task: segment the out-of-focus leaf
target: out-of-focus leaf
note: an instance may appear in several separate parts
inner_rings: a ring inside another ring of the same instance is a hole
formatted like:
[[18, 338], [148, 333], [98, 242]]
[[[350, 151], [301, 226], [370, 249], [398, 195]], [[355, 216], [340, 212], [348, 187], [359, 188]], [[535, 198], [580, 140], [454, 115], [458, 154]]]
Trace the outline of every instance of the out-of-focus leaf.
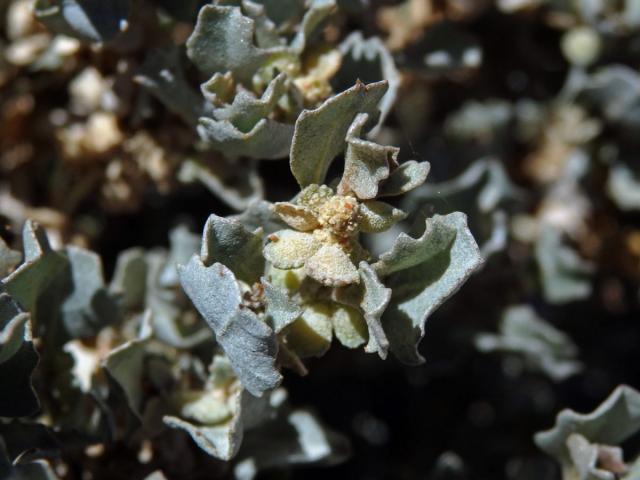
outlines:
[[131, 410], [139, 416], [141, 416], [141, 412], [144, 382], [143, 381], [143, 375], [145, 368], [145, 357], [147, 354], [146, 348], [152, 333], [150, 318], [152, 312], [148, 311], [142, 321], [138, 338], [128, 341], [109, 352], [102, 362], [102, 366], [122, 389], [124, 393]]
[[275, 366], [275, 358], [277, 351], [277, 342], [273, 331], [250, 310], [243, 305], [240, 288], [231, 270], [218, 262], [207, 267], [199, 257], [194, 255], [186, 266], [179, 267], [180, 277], [183, 288], [198, 310], [215, 333], [216, 338], [230, 360], [243, 386], [254, 395], [261, 396], [265, 391], [275, 388], [280, 382], [282, 378]]
[[254, 44], [255, 24], [254, 20], [243, 15], [239, 7], [207, 5], [200, 10], [197, 23], [194, 31], [187, 42], [187, 54], [196, 66], [202, 71], [211, 75], [220, 72], [232, 71], [235, 78], [246, 85], [250, 85], [253, 76], [262, 66], [293, 54], [285, 47], [259, 48]]
[[212, 214], [206, 222], [203, 233], [201, 256], [203, 264], [208, 267], [215, 263], [221, 263], [231, 270], [236, 277], [250, 285], [258, 281], [264, 270], [264, 260], [261, 253], [263, 240], [261, 231], [250, 232], [238, 221], [225, 218]]
[[69, 262], [69, 272], [65, 279], [68, 283], [69, 294], [65, 299], [61, 306], [62, 319], [69, 334], [73, 337], [81, 337], [93, 335], [103, 326], [112, 323], [116, 323], [121, 316], [115, 300], [110, 294], [104, 284], [101, 259], [98, 255], [92, 252], [78, 247], [68, 246], [66, 251]]
[[234, 175], [228, 175], [231, 166], [221, 165], [224, 159], [216, 159], [216, 162], [205, 163], [192, 159], [186, 159], [182, 163], [178, 172], [178, 179], [183, 182], [190, 183], [197, 181], [201, 182], [206, 188], [232, 208], [239, 211], [248, 209], [253, 202], [260, 201], [264, 195], [264, 185], [254, 162], [246, 168], [240, 168], [237, 162], [233, 161]]
[[276, 334], [297, 319], [301, 315], [302, 310], [298, 305], [288, 294], [286, 290], [277, 287], [270, 283], [265, 278], [261, 278], [261, 282], [264, 288], [264, 293], [266, 301], [266, 313], [271, 326]]
[[386, 284], [393, 292], [390, 304], [383, 317], [383, 325], [388, 337], [391, 349], [400, 360], [409, 364], [421, 364], [425, 359], [417, 352], [417, 345], [423, 336], [426, 320], [447, 298], [457, 291], [473, 272], [483, 264], [477, 244], [468, 229], [465, 215], [458, 212], [443, 216], [437, 215], [427, 220], [424, 234], [416, 240], [403, 234], [397, 239], [396, 244], [390, 252], [382, 255], [373, 267], [379, 275], [389, 275]]
[[415, 65], [416, 68], [430, 74], [439, 74], [477, 68], [481, 66], [483, 58], [482, 47], [474, 37], [454, 24], [446, 21], [431, 26], [419, 43], [409, 48], [406, 53], [409, 58], [415, 57], [421, 59], [422, 65]]
[[336, 6], [335, 0], [311, 0], [309, 7], [302, 20], [298, 32], [292, 41], [291, 47], [295, 52], [300, 53], [306, 48], [307, 41], [321, 23]]
[[347, 149], [346, 147], [344, 172], [338, 190], [347, 192], [351, 191], [360, 199], [374, 199], [377, 195], [380, 182], [388, 178], [392, 166], [397, 165], [398, 148], [381, 146], [375, 143], [360, 138], [363, 129], [368, 121], [368, 115], [363, 113], [356, 116], [347, 133], [346, 137]]
[[165, 287], [180, 287], [179, 279], [177, 271], [177, 265], [186, 263], [194, 253], [199, 253], [201, 242], [201, 238], [191, 232], [185, 225], [181, 225], [172, 229], [169, 234], [170, 246], [170, 252], [165, 266], [163, 269], [159, 280], [161, 285]]
[[19, 264], [21, 259], [21, 254], [17, 251], [10, 249], [2, 238], [0, 236], [0, 278], [5, 276], [8, 273], [13, 270], [13, 268]]
[[636, 210], [640, 209], [640, 179], [634, 175], [634, 172], [623, 163], [615, 163], [610, 169], [606, 188], [609, 195], [619, 208], [626, 210]]
[[337, 90], [341, 90], [359, 80], [365, 83], [370, 83], [384, 80], [388, 82], [388, 90], [380, 102], [380, 115], [377, 125], [372, 130], [371, 135], [375, 136], [379, 128], [383, 124], [395, 102], [398, 90], [401, 83], [401, 78], [392, 56], [384, 44], [378, 37], [364, 38], [363, 33], [358, 31], [352, 33], [339, 45], [339, 49], [343, 56], [342, 64], [340, 69], [332, 80], [332, 83]]
[[[576, 442], [581, 442], [587, 449], [590, 443], [606, 446], [616, 445], [624, 441], [640, 429], [640, 393], [625, 385], [621, 385], [597, 408], [589, 414], [580, 414], [568, 409], [561, 411], [557, 416], [555, 426], [549, 430], [537, 433], [534, 438], [536, 444], [547, 453], [555, 458], [566, 468], [571, 469], [579, 466], [574, 464], [574, 460], [579, 460], [583, 468], [588, 465], [588, 458], [576, 458]], [[608, 476], [584, 477], [578, 478], [614, 479], [616, 475], [610, 474]], [[586, 443], [576, 439], [575, 435], [582, 436]], [[593, 475], [593, 470], [587, 472]]]
[[589, 296], [592, 288], [590, 278], [594, 268], [592, 264], [581, 258], [576, 251], [562, 242], [562, 233], [551, 226], [544, 228], [536, 244], [535, 253], [540, 270], [543, 294], [548, 302], [558, 304], [583, 299]]
[[14, 464], [11, 460], [9, 456], [5, 445], [7, 441], [0, 436], [0, 478], [8, 480], [58, 480], [58, 478], [47, 461], [43, 460], [39, 460], [28, 462], [19, 462]]
[[44, 230], [29, 219], [25, 224], [23, 232], [24, 261], [17, 269], [2, 281], [7, 292], [26, 310], [33, 312], [37, 300], [57, 274], [61, 272], [67, 263], [64, 257], [51, 249]]
[[[272, 421], [260, 428], [247, 432], [241, 449], [238, 455], [238, 461], [234, 472], [237, 479], [242, 480], [252, 480], [259, 471], [270, 468], [301, 465], [333, 465], [345, 460], [350, 450], [349, 442], [346, 438], [322, 425], [313, 414], [304, 410], [295, 410]], [[269, 442], [264, 442], [264, 438], [269, 438]]]
[[191, 126], [197, 126], [198, 118], [204, 114], [206, 110], [205, 104], [199, 92], [195, 91], [187, 81], [184, 76], [183, 68], [180, 61], [180, 53], [178, 49], [156, 50], [150, 52], [134, 80], [146, 88], [166, 106], [168, 110], [176, 114]]
[[521, 355], [530, 368], [543, 372], [555, 381], [561, 381], [580, 371], [582, 365], [576, 360], [577, 348], [568, 336], [537, 316], [535, 312], [531, 307], [524, 305], [510, 307], [504, 312], [499, 329], [499, 335], [489, 334], [481, 334], [476, 337], [475, 344], [480, 351], [487, 352], [499, 351]]
[[128, 28], [128, 19], [131, 8], [131, 0], [112, 0], [107, 2], [100, 0], [38, 0], [35, 6], [35, 14], [38, 19], [54, 31], [89, 41], [102, 43], [110, 40]]
[[141, 308], [144, 304], [146, 289], [147, 264], [143, 248], [133, 248], [122, 251], [118, 256], [114, 273], [109, 288], [110, 292], [118, 299], [122, 307], [125, 311], [137, 308]]
[[[9, 319], [0, 318], [0, 384], [3, 392], [0, 396], [0, 417], [20, 417], [30, 415], [36, 412], [40, 405], [31, 381], [31, 377], [39, 359], [31, 338], [31, 329], [28, 313], [19, 313]], [[3, 293], [1, 297], [7, 297]]]
[[614, 64], [601, 69], [591, 76], [585, 88], [584, 94], [599, 106], [609, 121], [633, 132], [640, 126], [640, 75], [634, 70], [627, 66]]
[[470, 229], [481, 244], [481, 250], [484, 258], [495, 252], [503, 249], [506, 245], [507, 228], [504, 208], [508, 200], [517, 200], [521, 198], [521, 192], [516, 189], [510, 181], [501, 163], [494, 159], [481, 159], [476, 161], [468, 168], [458, 176], [448, 181], [432, 184], [426, 184], [410, 193], [403, 201], [402, 207], [408, 211], [416, 211], [423, 205], [433, 202], [446, 207], [445, 213], [464, 209], [470, 218]]
[[267, 235], [283, 229], [287, 226], [273, 210], [271, 203], [263, 200], [258, 200], [250, 203], [246, 210], [237, 215], [229, 217], [229, 219], [237, 220], [247, 228], [253, 231], [261, 227], [266, 235]]
[[383, 81], [367, 85], [357, 82], [355, 86], [326, 100], [321, 106], [314, 110], [304, 110], [297, 119], [290, 154], [290, 162], [291, 170], [301, 187], [305, 187], [311, 184], [323, 184], [329, 167], [334, 158], [343, 151], [345, 144], [344, 140], [351, 124], [358, 113], [367, 113], [371, 121], [375, 121], [379, 114], [377, 107], [378, 103], [387, 90], [387, 83]]

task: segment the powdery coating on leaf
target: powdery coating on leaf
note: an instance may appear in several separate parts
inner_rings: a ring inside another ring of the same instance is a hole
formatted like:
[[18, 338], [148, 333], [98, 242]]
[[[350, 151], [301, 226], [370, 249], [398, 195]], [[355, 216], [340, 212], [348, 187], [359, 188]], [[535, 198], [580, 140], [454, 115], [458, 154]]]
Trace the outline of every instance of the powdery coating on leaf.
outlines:
[[457, 236], [457, 230], [449, 223], [440, 220], [447, 217], [436, 216], [431, 219], [427, 219], [424, 233], [419, 238], [415, 239], [404, 233], [399, 234], [391, 250], [381, 255], [378, 261], [372, 265], [377, 274], [382, 277], [387, 276], [395, 272], [407, 269], [427, 261], [449, 247]]
[[389, 346], [389, 342], [383, 328], [381, 321], [382, 316], [391, 299], [392, 290], [384, 286], [371, 266], [366, 262], [360, 262], [359, 269], [360, 276], [364, 289], [364, 293], [360, 305], [363, 311], [369, 334], [369, 341], [364, 350], [371, 353], [377, 352], [382, 359], [386, 359]]
[[387, 90], [387, 83], [383, 81], [367, 85], [358, 82], [355, 86], [326, 100], [321, 106], [314, 110], [305, 110], [301, 113], [296, 122], [290, 155], [290, 164], [292, 172], [301, 187], [305, 187], [311, 184], [323, 184], [329, 167], [334, 158], [343, 151], [345, 145], [344, 138], [353, 120], [358, 113], [368, 113], [374, 120], [378, 115], [377, 104]]
[[254, 46], [255, 25], [253, 20], [243, 15], [239, 7], [233, 7], [206, 5], [200, 10], [196, 26], [194, 31], [187, 41], [187, 53], [189, 57], [200, 70], [211, 75], [220, 72], [231, 71], [236, 79], [247, 85], [251, 84], [252, 76], [263, 66], [268, 62], [282, 56], [290, 54], [285, 48], [279, 47], [264, 49]]
[[194, 255], [186, 266], [179, 266], [180, 279], [184, 290], [214, 332], [217, 340], [227, 356], [243, 386], [255, 396], [261, 396], [263, 392], [275, 388], [283, 379], [275, 366], [275, 357], [277, 353], [277, 342], [273, 331], [250, 310], [242, 305], [241, 291], [232, 272], [226, 267], [218, 262], [207, 268], [198, 256]]
[[320, 224], [312, 210], [307, 207], [286, 202], [278, 202], [274, 204], [274, 212], [278, 214], [283, 221], [296, 230], [305, 232], [320, 227]]
[[318, 251], [305, 262], [305, 270], [308, 275], [325, 286], [338, 287], [355, 283], [359, 283], [360, 279], [356, 268], [347, 254], [339, 247], [335, 245], [323, 245]]
[[474, 271], [478, 269], [483, 263], [478, 247], [467, 226], [466, 215], [458, 212], [443, 216], [437, 215], [427, 220], [425, 234], [420, 239], [400, 238], [380, 268], [384, 269], [388, 268], [396, 272], [388, 277], [387, 284], [393, 291], [391, 302], [383, 317], [383, 324], [388, 337], [391, 349], [400, 360], [408, 364], [419, 364], [424, 362], [424, 358], [417, 352], [417, 345], [424, 335], [425, 323], [428, 318], [442, 303], [459, 289]]
[[565, 464], [570, 463], [570, 454], [567, 444], [567, 440], [570, 434], [578, 433], [593, 443], [609, 445], [616, 445], [628, 438], [640, 429], [640, 393], [628, 386], [621, 385], [597, 408], [589, 414], [580, 414], [568, 409], [561, 411], [557, 416], [555, 426], [549, 430], [537, 433], [534, 438], [535, 443], [543, 450]]
[[406, 213], [384, 202], [373, 200], [368, 200], [361, 203], [359, 208], [360, 218], [360, 227], [363, 232], [368, 233], [378, 233], [386, 231], [399, 221], [403, 220], [407, 217]]
[[264, 288], [264, 292], [266, 303], [266, 313], [271, 322], [271, 326], [277, 334], [298, 318], [301, 314], [302, 310], [295, 301], [290, 298], [286, 290], [276, 287], [270, 283], [265, 278], [261, 278], [261, 282]]
[[403, 194], [423, 184], [427, 177], [430, 170], [430, 162], [418, 162], [414, 160], [410, 160], [400, 165], [397, 169], [393, 171], [389, 177], [381, 186], [378, 193], [378, 197], [391, 196], [395, 196]]
[[258, 229], [254, 232], [250, 232], [239, 221], [220, 217], [211, 213], [206, 223], [203, 231], [202, 244], [200, 256], [204, 265], [209, 266], [215, 263], [221, 263], [231, 270], [237, 278], [251, 285], [258, 280], [264, 269], [264, 260], [261, 255], [262, 241], [262, 232]]
[[286, 157], [290, 147], [294, 129], [291, 125], [284, 124], [264, 118], [257, 122], [251, 130], [245, 133], [239, 130], [227, 120], [219, 121], [205, 117], [200, 117], [197, 129], [201, 139], [215, 149], [223, 152], [226, 157], [233, 158], [244, 156], [252, 158], [269, 160]]
[[345, 157], [345, 164], [343, 176], [338, 189], [338, 193], [345, 194], [352, 192], [360, 199], [374, 199], [378, 193], [378, 184], [390, 175], [390, 165], [396, 166], [399, 149], [395, 147], [381, 146], [373, 142], [360, 139], [363, 129], [369, 118], [367, 114], [358, 114], [349, 128], [346, 138], [347, 147]]
[[306, 261], [318, 251], [322, 245], [313, 234], [288, 230], [282, 230], [268, 236], [269, 241], [265, 246], [263, 252], [265, 258], [277, 268], [284, 269], [289, 269], [302, 267]]

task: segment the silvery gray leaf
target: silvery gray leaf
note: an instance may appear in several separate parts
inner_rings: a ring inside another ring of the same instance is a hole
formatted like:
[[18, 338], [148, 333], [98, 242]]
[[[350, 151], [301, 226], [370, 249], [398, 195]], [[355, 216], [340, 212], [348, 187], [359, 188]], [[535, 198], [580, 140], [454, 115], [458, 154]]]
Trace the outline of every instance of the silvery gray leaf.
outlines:
[[547, 301], [554, 304], [560, 304], [583, 299], [589, 296], [592, 290], [591, 277], [594, 271], [594, 266], [579, 256], [579, 254], [569, 246], [563, 243], [562, 233], [555, 228], [548, 226], [542, 230], [535, 247], [535, 253], [539, 268], [543, 293]]
[[66, 288], [69, 292], [61, 306], [62, 319], [69, 334], [73, 337], [82, 337], [94, 335], [102, 326], [117, 323], [120, 317], [120, 312], [116, 302], [105, 286], [101, 260], [99, 256], [92, 252], [78, 247], [68, 246], [66, 252], [69, 264], [69, 270], [65, 272], [64, 282]]
[[461, 287], [473, 272], [477, 270], [483, 263], [478, 247], [467, 226], [466, 215], [457, 212], [444, 216], [437, 215], [427, 220], [424, 234], [416, 240], [402, 233], [390, 253], [382, 255], [373, 267], [379, 275], [388, 276], [385, 281], [386, 285], [393, 290], [392, 297], [383, 317], [383, 326], [389, 340], [391, 351], [403, 362], [409, 364], [421, 364], [425, 359], [417, 352], [417, 345], [423, 336], [426, 320], [444, 301]]
[[275, 333], [278, 333], [298, 318], [302, 314], [302, 310], [298, 304], [290, 297], [286, 290], [277, 287], [268, 282], [265, 278], [261, 278], [261, 282], [264, 288], [264, 292], [266, 303], [266, 314], [269, 322]]
[[277, 352], [277, 342], [273, 331], [250, 310], [242, 304], [242, 297], [240, 288], [232, 271], [218, 262], [207, 267], [198, 256], [194, 255], [186, 266], [179, 267], [180, 277], [183, 288], [198, 310], [215, 333], [216, 339], [228, 357], [243, 386], [255, 396], [260, 396], [266, 391], [274, 388], [280, 383], [282, 378], [275, 365], [275, 359]]
[[582, 365], [577, 359], [577, 348], [568, 336], [540, 318], [532, 308], [526, 305], [520, 305], [507, 308], [502, 316], [498, 334], [480, 333], [475, 339], [475, 345], [481, 352], [503, 352], [522, 356], [528, 367], [535, 371], [541, 371], [555, 381], [561, 381], [581, 371]]
[[15, 301], [24, 309], [33, 313], [37, 300], [46, 289], [50, 283], [65, 267], [68, 263], [65, 257], [51, 249], [44, 229], [28, 219], [23, 230], [23, 237], [24, 259], [22, 264], [8, 276], [2, 280], [2, 285]]
[[197, 130], [202, 140], [212, 148], [223, 153], [230, 158], [244, 157], [269, 160], [282, 158], [286, 157], [291, 144], [294, 131], [293, 126], [264, 118], [258, 121], [252, 129], [247, 132], [240, 131], [230, 122], [225, 120], [219, 121], [205, 117], [200, 117]]
[[330, 165], [334, 158], [342, 152], [345, 147], [344, 140], [350, 126], [358, 113], [367, 113], [372, 122], [378, 118], [379, 112], [377, 108], [378, 103], [387, 90], [388, 86], [386, 81], [366, 85], [359, 82], [349, 89], [330, 98], [317, 108], [313, 110], [304, 110], [297, 119], [290, 154], [290, 168], [301, 188], [313, 184], [323, 184]]
[[252, 232], [246, 229], [240, 222], [212, 214], [208, 219], [204, 227], [202, 241], [201, 258], [204, 265], [209, 266], [217, 262], [221, 263], [231, 270], [236, 277], [250, 285], [258, 281], [264, 270], [265, 262], [261, 253], [263, 244], [262, 231], [258, 230]]
[[388, 81], [388, 90], [379, 103], [380, 115], [377, 124], [369, 134], [375, 137], [393, 107], [401, 81], [400, 73], [396, 67], [393, 57], [385, 45], [378, 37], [364, 38], [362, 32], [356, 31], [347, 36], [338, 47], [343, 56], [342, 64], [340, 69], [332, 80], [332, 84], [337, 91], [346, 88], [359, 80], [365, 83], [370, 83], [384, 80]]
[[111, 40], [120, 33], [127, 30], [131, 4], [131, 0], [114, 0], [107, 2], [100, 0], [38, 0], [35, 6], [35, 14], [38, 19], [54, 31], [93, 42], [105, 42]]
[[359, 266], [359, 272], [364, 291], [360, 305], [367, 323], [369, 337], [369, 341], [365, 348], [366, 352], [377, 352], [382, 359], [386, 359], [389, 346], [389, 342], [386, 335], [381, 322], [381, 318], [391, 299], [392, 291], [381, 282], [373, 268], [368, 263], [363, 261]]
[[207, 5], [200, 10], [196, 27], [187, 42], [187, 54], [194, 64], [202, 71], [210, 75], [220, 72], [231, 71], [236, 79], [246, 85], [251, 85], [252, 76], [263, 66], [280, 58], [287, 58], [293, 54], [285, 47], [274, 47], [265, 49], [257, 47], [254, 43], [255, 23], [251, 18], [243, 15], [239, 7]]
[[[523, 193], [513, 185], [501, 163], [493, 158], [484, 158], [473, 162], [464, 172], [450, 180], [439, 183], [428, 183], [409, 193], [402, 203], [402, 208], [408, 211], [417, 211], [421, 206], [434, 204], [445, 206], [445, 212], [449, 212], [464, 209], [470, 218], [470, 227], [475, 236], [481, 243], [481, 251], [485, 259], [493, 253], [505, 248], [507, 240], [507, 228], [506, 213], [504, 209], [509, 201], [520, 200]], [[473, 205], [473, 210], [468, 206]]]
[[337, 191], [353, 192], [358, 199], [372, 199], [377, 196], [379, 183], [388, 178], [391, 170], [391, 166], [397, 165], [398, 148], [381, 146], [373, 142], [361, 139], [362, 131], [368, 121], [368, 116], [365, 112], [356, 116], [348, 131], [345, 139], [347, 144], [345, 156], [345, 164], [342, 178]]
[[392, 171], [389, 177], [381, 186], [378, 192], [378, 197], [395, 196], [406, 193], [420, 186], [425, 182], [430, 170], [430, 163], [425, 161], [423, 162], [418, 162], [414, 160], [410, 160], [401, 164], [399, 167]]
[[112, 279], [109, 286], [109, 290], [118, 300], [124, 311], [143, 308], [146, 292], [147, 264], [145, 253], [143, 249], [134, 247], [123, 251], [117, 257], [115, 269]]
[[286, 91], [287, 85], [287, 74], [281, 73], [271, 81], [266, 89], [260, 98], [256, 98], [254, 94], [247, 90], [241, 88], [235, 96], [231, 104], [223, 106], [214, 110], [212, 114], [215, 120], [222, 121], [226, 120], [241, 132], [246, 133], [252, 130], [257, 123], [262, 119], [267, 117], [272, 113], [276, 106], [278, 101]]

